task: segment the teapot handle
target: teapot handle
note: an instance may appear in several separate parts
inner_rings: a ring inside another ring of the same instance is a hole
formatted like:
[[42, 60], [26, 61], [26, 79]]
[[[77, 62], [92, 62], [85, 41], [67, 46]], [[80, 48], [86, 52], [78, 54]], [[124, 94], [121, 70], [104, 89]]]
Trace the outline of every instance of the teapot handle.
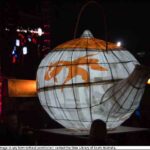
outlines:
[[94, 0], [91, 0], [89, 1], [82, 6], [78, 15], [75, 27], [74, 32], [74, 40], [76, 37], [77, 31], [79, 24], [80, 19], [82, 14], [86, 7], [90, 4], [95, 4], [102, 10], [104, 25], [105, 34], [106, 48], [107, 51], [108, 47], [108, 43], [107, 39], [108, 41], [107, 32], [107, 26], [106, 19], [103, 8], [102, 7], [99, 3]]

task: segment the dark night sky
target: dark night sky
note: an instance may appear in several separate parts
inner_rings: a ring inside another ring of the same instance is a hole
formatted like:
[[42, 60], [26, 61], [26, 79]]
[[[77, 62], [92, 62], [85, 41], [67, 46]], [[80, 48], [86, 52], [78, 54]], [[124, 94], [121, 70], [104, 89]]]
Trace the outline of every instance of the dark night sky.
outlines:
[[[107, 21], [108, 31], [108, 36], [111, 41], [122, 40], [125, 47], [136, 49], [149, 49], [150, 21], [149, 23], [150, 13], [150, 1], [140, 0], [135, 1], [131, 0], [116, 0], [112, 2], [111, 0], [97, 0], [104, 10]], [[51, 0], [51, 6], [52, 4], [51, 10], [53, 18], [52, 25], [53, 23], [52, 29], [54, 44], [60, 43], [67, 40], [72, 39], [75, 25], [77, 16], [81, 7], [87, 0]], [[78, 37], [84, 29], [89, 28], [93, 31], [93, 34], [99, 38], [104, 38], [104, 26], [103, 22], [102, 11], [95, 5], [91, 3], [85, 10], [82, 16], [79, 25], [78, 33]], [[40, 11], [41, 0], [15, 0], [17, 5], [16, 7], [20, 10], [24, 12], [34, 14]], [[11, 1], [9, 0], [2, 2], [5, 3]], [[55, 41], [56, 37], [58, 39]]]
[[[150, 2], [139, 1], [135, 2], [123, 1], [98, 1], [104, 10], [107, 22], [108, 33], [108, 40], [111, 41], [116, 42], [117, 40], [121, 40], [124, 46], [129, 49], [129, 50], [134, 52], [137, 51], [150, 50], [149, 42], [150, 28], [150, 24], [149, 20], [150, 16]], [[57, 6], [55, 10], [55, 18], [52, 33], [53, 31], [54, 46], [65, 41], [72, 39], [76, 22], [76, 19], [79, 13], [79, 11], [83, 3], [79, 2], [67, 2]], [[102, 8], [101, 11], [96, 5], [92, 4], [86, 8], [81, 17], [79, 24], [77, 36], [78, 38], [84, 29], [90, 29], [93, 33], [95, 37], [104, 39], [104, 35], [105, 33], [104, 28], [104, 24], [102, 12]]]
[[[105, 28], [103, 19], [102, 10], [104, 10], [107, 22], [108, 31], [107, 33], [109, 41], [115, 42], [119, 40], [122, 41], [124, 47], [128, 48], [131, 52], [144, 51], [150, 51], [149, 41], [150, 29], [150, 24], [149, 20], [150, 16], [150, 1], [142, 0], [132, 1], [134, 0], [116, 0], [112, 2], [111, 0], [96, 0], [103, 8], [101, 9], [94, 4], [89, 5], [82, 14], [79, 24], [77, 35], [78, 38], [83, 31], [83, 30], [87, 29], [91, 30], [95, 37], [102, 39], [104, 39], [104, 33], [105, 35], [104, 26]], [[50, 6], [51, 10], [52, 19], [51, 23], [52, 40], [51, 38], [52, 44], [52, 48], [55, 46], [73, 38], [74, 29], [75, 29], [76, 20], [82, 5], [89, 0], [51, 0]], [[41, 6], [42, 0], [13, 0], [16, 2], [13, 7], [16, 5], [16, 7], [19, 11], [24, 12], [30, 14], [40, 14], [41, 10]], [[3, 5], [11, 1], [9, 0], [3, 2], [1, 6], [4, 7]]]
[[[100, 3], [104, 10], [107, 21], [108, 31], [108, 37], [110, 41], [112, 41], [116, 42], [116, 40], [120, 40], [123, 42], [124, 46], [130, 49], [141, 50], [146, 50], [150, 49], [149, 44], [150, 26], [150, 22], [148, 21], [150, 17], [150, 8], [149, 10], [150, 2], [129, 2], [121, 1], [111, 2], [107, 1], [105, 2], [103, 1]], [[72, 39], [75, 25], [77, 16], [82, 5], [78, 4], [74, 5], [70, 3], [64, 3], [63, 5], [59, 7], [59, 13], [58, 11], [57, 17], [55, 21], [54, 32], [57, 35], [53, 37], [57, 37], [58, 42], [59, 41], [59, 37], [63, 42], [67, 40]], [[87, 28], [91, 30], [95, 36], [95, 37], [104, 39], [104, 25], [102, 11], [96, 5], [92, 4], [86, 8], [81, 17], [78, 29], [78, 31], [77, 38], [83, 31], [83, 30]]]
[[[150, 19], [150, 2], [146, 1], [118, 0], [114, 1], [106, 0], [97, 0], [104, 10], [107, 22], [108, 30], [108, 37], [110, 41], [114, 41], [121, 40], [123, 43], [123, 45], [132, 51], [143, 50], [149, 50], [150, 48], [149, 44], [150, 26], [149, 17]], [[87, 0], [52, 0], [52, 14], [53, 18], [52, 25], [52, 45], [55, 46], [60, 43], [64, 42], [64, 41], [72, 39], [76, 22], [76, 19], [79, 13], [80, 8]], [[102, 11], [95, 4], [91, 4], [86, 8], [81, 17], [78, 29], [77, 38], [83, 31], [83, 30], [88, 28], [94, 33], [95, 37], [104, 39], [104, 24], [103, 20]], [[37, 12], [41, 1], [37, 0], [36, 2], [27, 0], [25, 1], [18, 2], [19, 7], [26, 12], [34, 12], [35, 9]]]

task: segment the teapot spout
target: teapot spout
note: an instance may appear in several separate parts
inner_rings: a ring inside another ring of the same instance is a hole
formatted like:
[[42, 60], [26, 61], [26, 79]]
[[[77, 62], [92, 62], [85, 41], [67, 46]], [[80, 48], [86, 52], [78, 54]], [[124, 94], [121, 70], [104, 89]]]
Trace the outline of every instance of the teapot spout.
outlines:
[[[109, 111], [107, 118], [107, 127], [108, 129], [112, 128], [110, 121], [114, 121], [116, 125], [116, 127], [123, 123], [126, 119], [128, 119], [131, 115], [138, 107], [142, 98], [146, 84], [147, 81], [150, 76], [150, 68], [144, 66], [138, 65], [137, 65], [134, 70], [129, 76], [129, 77], [120, 81], [119, 81], [107, 90], [103, 96], [102, 102], [106, 103], [107, 104], [106, 106]], [[108, 119], [111, 118], [111, 120]]]
[[126, 81], [132, 86], [136, 88], [140, 88], [138, 89], [143, 88], [145, 87], [148, 80], [150, 76], [150, 68], [145, 66], [140, 65], [136, 65], [135, 69], [134, 70], [128, 78], [124, 80], [128, 80]]

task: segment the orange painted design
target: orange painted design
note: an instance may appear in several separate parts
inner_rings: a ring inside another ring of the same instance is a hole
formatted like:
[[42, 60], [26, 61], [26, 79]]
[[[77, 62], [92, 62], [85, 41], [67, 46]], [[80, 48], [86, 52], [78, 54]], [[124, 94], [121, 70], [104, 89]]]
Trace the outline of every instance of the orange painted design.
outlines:
[[[79, 48], [84, 49], [88, 48], [89, 49], [102, 50], [106, 50], [106, 43], [105, 41], [94, 38], [77, 38], [79, 39], [75, 39], [64, 43], [60, 45], [53, 49], [56, 49], [54, 50], [66, 49], [70, 49]], [[109, 42], [108, 43], [108, 50], [119, 49], [120, 49], [116, 44]]]
[[[78, 58], [71, 62], [69, 61], [61, 61], [53, 63], [50, 63], [48, 69], [46, 71], [45, 76], [45, 80], [52, 80], [50, 79], [54, 78], [54, 81], [57, 82], [57, 80], [56, 76], [66, 67], [69, 71], [67, 76], [63, 83], [64, 84], [65, 84], [74, 77], [78, 75], [82, 77], [82, 81], [83, 79], [86, 83], [89, 82], [89, 75], [88, 71], [87, 71], [84, 69], [78, 66], [81, 65], [89, 65], [90, 68], [94, 70], [101, 71], [107, 71], [107, 69], [105, 67], [101, 66], [98, 64], [97, 64], [99, 60], [98, 59], [90, 58], [89, 57], [97, 54], [92, 54], [90, 55], [89, 55]], [[95, 63], [93, 64], [90, 63]]]

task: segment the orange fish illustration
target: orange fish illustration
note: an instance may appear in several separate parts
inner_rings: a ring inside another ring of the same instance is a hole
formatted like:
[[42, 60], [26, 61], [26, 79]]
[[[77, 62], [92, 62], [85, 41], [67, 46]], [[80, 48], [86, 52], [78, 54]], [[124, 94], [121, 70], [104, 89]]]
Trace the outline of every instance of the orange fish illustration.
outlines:
[[57, 80], [56, 76], [65, 68], [67, 68], [69, 71], [67, 76], [63, 83], [63, 85], [67, 83], [67, 82], [73, 78], [78, 75], [82, 77], [82, 80], [84, 80], [86, 84], [89, 80], [89, 72], [86, 70], [78, 66], [81, 65], [88, 65], [91, 69], [99, 71], [107, 71], [107, 68], [104, 67], [97, 63], [100, 61], [98, 59], [90, 58], [89, 57], [97, 54], [90, 54], [92, 55], [88, 55], [78, 58], [71, 62], [72, 61], [61, 61], [53, 63], [50, 63], [48, 68], [45, 74], [45, 80], [52, 80], [50, 79], [54, 78], [54, 82], [57, 82]]

